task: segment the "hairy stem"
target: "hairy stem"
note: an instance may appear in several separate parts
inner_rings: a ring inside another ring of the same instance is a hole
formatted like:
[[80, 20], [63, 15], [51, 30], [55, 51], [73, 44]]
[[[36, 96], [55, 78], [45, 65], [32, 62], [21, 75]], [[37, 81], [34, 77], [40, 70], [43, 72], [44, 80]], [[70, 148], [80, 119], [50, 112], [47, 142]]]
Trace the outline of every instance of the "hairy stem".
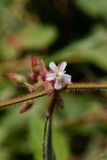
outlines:
[[81, 83], [72, 83], [67, 85], [67, 88], [71, 90], [73, 90], [73, 89], [78, 91], [78, 89], [83, 90], [90, 90], [88, 91], [94, 90], [92, 91], [96, 90], [103, 91], [101, 90], [107, 89], [107, 82], [97, 82], [99, 83], [95, 82], [85, 82]]
[[[98, 91], [96, 90], [101, 91], [106, 91], [107, 87], [107, 83], [106, 82], [100, 83], [102, 82], [97, 83], [91, 82], [84, 83], [86, 82], [82, 83], [72, 83], [67, 85], [65, 89], [69, 89], [71, 91], [78, 91], [76, 92], [81, 91], [81, 92], [88, 91]], [[0, 103], [0, 108], [5, 108], [10, 105], [16, 104], [22, 102], [32, 99], [33, 99], [44, 96], [45, 94], [46, 96], [46, 92], [45, 91], [41, 91], [37, 93], [35, 92], [30, 93], [24, 96], [22, 96], [14, 98], [1, 102]]]
[[36, 93], [37, 92], [30, 93], [26, 95], [14, 98], [10, 99], [6, 101], [0, 102], [0, 108], [4, 108], [10, 105], [16, 104], [22, 102], [33, 99], [43, 96], [46, 94], [45, 91], [40, 91], [42, 92]]

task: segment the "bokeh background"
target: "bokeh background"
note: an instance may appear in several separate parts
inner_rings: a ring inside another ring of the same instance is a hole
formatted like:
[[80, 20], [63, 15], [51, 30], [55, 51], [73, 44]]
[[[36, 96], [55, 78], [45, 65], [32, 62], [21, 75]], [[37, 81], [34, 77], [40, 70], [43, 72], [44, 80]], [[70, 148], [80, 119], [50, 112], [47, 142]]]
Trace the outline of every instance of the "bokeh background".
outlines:
[[[17, 88], [5, 77], [6, 73], [14, 71], [19, 72], [25, 75], [29, 78], [29, 60], [31, 55], [39, 55], [45, 62], [47, 66], [50, 61], [53, 61], [57, 63], [64, 60], [68, 62], [67, 73], [72, 75], [72, 82], [94, 82], [107, 81], [107, 0], [0, 0], [0, 100], [4, 100], [21, 95], [25, 94], [28, 92], [21, 88]], [[99, 160], [101, 156], [101, 160], [107, 160], [107, 156], [106, 152], [107, 148], [107, 92], [101, 92], [103, 93], [98, 92], [78, 93], [75, 92], [71, 93], [61, 93], [64, 101], [64, 110], [56, 109], [53, 121], [53, 142], [56, 155], [58, 160]], [[20, 108], [19, 104], [10, 107], [5, 110], [0, 110], [0, 160], [42, 160], [42, 142], [44, 122], [46, 110], [50, 101], [50, 97], [42, 97], [42, 98], [35, 100], [35, 104], [31, 110], [23, 114], [19, 114]]]

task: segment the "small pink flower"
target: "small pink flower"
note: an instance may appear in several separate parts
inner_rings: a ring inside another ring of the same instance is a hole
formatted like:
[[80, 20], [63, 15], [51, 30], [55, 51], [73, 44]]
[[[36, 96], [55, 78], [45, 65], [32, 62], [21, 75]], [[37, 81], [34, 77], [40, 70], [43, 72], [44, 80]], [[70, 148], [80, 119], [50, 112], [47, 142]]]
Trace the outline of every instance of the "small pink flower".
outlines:
[[66, 73], [65, 69], [67, 65], [67, 63], [66, 62], [62, 62], [60, 65], [56, 66], [54, 62], [50, 62], [49, 64], [49, 68], [52, 70], [48, 73], [47, 72], [46, 79], [48, 81], [54, 81], [54, 88], [57, 90], [61, 89], [63, 86], [63, 84], [66, 84], [71, 82], [71, 75], [65, 74]]

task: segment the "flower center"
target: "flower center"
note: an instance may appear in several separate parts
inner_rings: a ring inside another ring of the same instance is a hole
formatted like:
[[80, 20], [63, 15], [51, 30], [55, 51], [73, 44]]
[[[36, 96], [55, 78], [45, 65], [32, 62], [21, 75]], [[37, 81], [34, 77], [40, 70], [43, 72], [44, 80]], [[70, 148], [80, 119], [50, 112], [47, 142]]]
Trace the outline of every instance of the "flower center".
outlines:
[[56, 78], [61, 79], [63, 74], [63, 72], [59, 71], [56, 73]]

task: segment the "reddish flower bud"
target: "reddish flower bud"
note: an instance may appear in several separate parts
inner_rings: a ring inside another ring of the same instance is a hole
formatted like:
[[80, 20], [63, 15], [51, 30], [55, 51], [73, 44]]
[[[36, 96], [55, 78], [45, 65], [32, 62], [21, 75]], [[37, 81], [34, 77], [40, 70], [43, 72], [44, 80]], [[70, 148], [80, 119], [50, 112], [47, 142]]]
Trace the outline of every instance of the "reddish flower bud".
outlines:
[[34, 56], [31, 57], [30, 66], [30, 78], [34, 80], [37, 80], [40, 74], [41, 67], [40, 63], [40, 59], [38, 57]]
[[31, 67], [35, 67], [36, 65], [40, 65], [40, 61], [38, 57], [34, 56], [32, 56], [31, 59]]
[[15, 78], [17, 75], [17, 73], [13, 72], [9, 72], [11, 73], [7, 73], [7, 77], [11, 80]]
[[34, 100], [30, 100], [22, 103], [20, 113], [23, 113], [27, 111], [31, 108], [34, 103]]
[[26, 83], [26, 78], [24, 76], [14, 72], [10, 72], [12, 73], [7, 73], [7, 77], [14, 83], [16, 83], [14, 84], [21, 86], [19, 85], [24, 85], [25, 81]]
[[41, 71], [40, 76], [45, 82], [46, 76], [46, 75], [48, 72], [48, 71], [45, 66], [42, 60], [41, 63]]

